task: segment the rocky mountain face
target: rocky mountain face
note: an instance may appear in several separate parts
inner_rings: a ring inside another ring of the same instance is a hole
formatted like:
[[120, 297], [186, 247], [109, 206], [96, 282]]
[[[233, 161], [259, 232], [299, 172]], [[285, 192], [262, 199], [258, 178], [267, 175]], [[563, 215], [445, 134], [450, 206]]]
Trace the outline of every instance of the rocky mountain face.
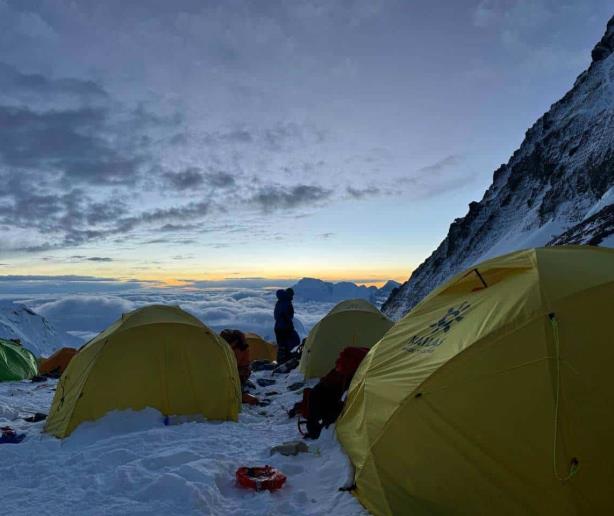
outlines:
[[77, 347], [82, 344], [80, 340], [69, 334], [57, 330], [49, 321], [26, 306], [8, 301], [0, 301], [0, 338], [7, 339], [19, 339], [22, 345], [31, 351], [37, 356], [48, 356], [60, 347], [69, 346]]
[[383, 311], [390, 317], [398, 320], [434, 288], [454, 274], [482, 260], [522, 248], [573, 243], [614, 246], [614, 74], [614, 16], [608, 23], [606, 33], [593, 50], [591, 65], [577, 79], [572, 89], [528, 130], [520, 147], [506, 163], [494, 172], [493, 181], [480, 202], [471, 202], [467, 215], [453, 221], [446, 237], [432, 255], [416, 269], [408, 280], [383, 304]]

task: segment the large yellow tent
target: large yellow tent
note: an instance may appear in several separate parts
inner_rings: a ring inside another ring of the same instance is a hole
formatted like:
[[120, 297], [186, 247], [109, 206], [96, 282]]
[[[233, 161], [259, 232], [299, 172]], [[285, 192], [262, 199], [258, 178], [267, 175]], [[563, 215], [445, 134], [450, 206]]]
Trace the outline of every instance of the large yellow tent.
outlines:
[[342, 350], [349, 346], [364, 347], [371, 348], [394, 324], [375, 307], [363, 299], [346, 300], [338, 304], [319, 322], [312, 328], [306, 340], [299, 366], [300, 371], [308, 378], [321, 377], [327, 374], [335, 365], [336, 360]]
[[589, 247], [561, 247], [521, 251], [481, 263], [447, 282], [422, 301], [371, 350], [354, 377], [344, 413], [337, 426], [338, 437], [355, 467], [356, 493], [363, 504], [375, 515], [475, 514], [611, 514], [614, 510], [614, 324], [614, 250]]
[[240, 409], [241, 397], [236, 361], [229, 345], [196, 318], [175, 306], [151, 305], [128, 313], [87, 344], [70, 362], [58, 384], [45, 429], [58, 437], [66, 437], [83, 421], [94, 420], [113, 410], [156, 408], [166, 415], [198, 415], [217, 420], [236, 420]]
[[248, 332], [245, 335], [249, 349], [250, 361], [259, 360], [275, 361], [277, 354], [277, 347], [265, 340], [257, 334]]

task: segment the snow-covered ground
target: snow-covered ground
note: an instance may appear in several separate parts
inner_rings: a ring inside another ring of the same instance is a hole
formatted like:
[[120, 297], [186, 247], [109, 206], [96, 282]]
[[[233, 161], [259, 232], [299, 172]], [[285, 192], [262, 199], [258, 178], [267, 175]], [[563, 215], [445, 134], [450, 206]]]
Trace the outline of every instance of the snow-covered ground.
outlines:
[[[294, 456], [269, 455], [272, 446], [300, 438], [295, 419], [289, 420], [285, 412], [299, 399], [301, 390], [290, 392], [286, 386], [301, 380], [301, 374], [294, 372], [287, 376], [275, 376], [277, 384], [258, 389], [257, 396], [273, 400], [268, 407], [244, 407], [238, 422], [189, 422], [165, 427], [161, 414], [152, 409], [136, 412], [114, 412], [95, 422], [82, 424], [68, 439], [60, 440], [41, 432], [45, 422], [27, 423], [20, 417], [36, 412], [48, 413], [55, 387], [54, 380], [45, 383], [13, 382], [0, 383], [0, 426], [10, 425], [27, 436], [21, 444], [0, 444], [0, 491], [3, 514], [122, 515], [150, 514], [277, 515], [299, 514], [312, 515], [332, 514], [336, 516], [367, 514], [351, 494], [338, 491], [350, 474], [349, 462], [337, 442], [332, 428], [324, 431], [319, 441], [310, 441], [310, 452]], [[266, 465], [277, 467], [289, 477], [286, 485], [277, 492], [255, 492], [235, 485], [234, 472], [240, 465]], [[252, 380], [271, 376], [267, 371], [252, 374]], [[280, 394], [269, 396], [263, 395], [272, 390]]]

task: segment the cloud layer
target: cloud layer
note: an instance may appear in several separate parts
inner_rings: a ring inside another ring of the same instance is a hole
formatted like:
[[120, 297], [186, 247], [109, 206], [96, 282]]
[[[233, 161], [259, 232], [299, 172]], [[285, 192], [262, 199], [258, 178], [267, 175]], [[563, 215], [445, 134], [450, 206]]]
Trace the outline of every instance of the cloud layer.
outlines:
[[[381, 152], [358, 146], [351, 136], [327, 115], [338, 103], [322, 86], [336, 81], [352, 91], [362, 82], [349, 82], [352, 63], [359, 57], [346, 49], [331, 57], [325, 38], [356, 40], [381, 17], [390, 16], [396, 7], [392, 4], [354, 0], [329, 4], [318, 1], [256, 4], [239, 0], [220, 5], [184, 0], [171, 7], [158, 2], [106, 2], [101, 6], [43, 1], [35, 6], [7, 0], [0, 3], [0, 178], [0, 226], [6, 251], [14, 254], [51, 252], [117, 241], [134, 245], [208, 243], [221, 248], [225, 242], [211, 242], [212, 237], [227, 239], [235, 230], [251, 240], [281, 212], [305, 216], [341, 203], [406, 194], [417, 199], [424, 194], [417, 188], [407, 188], [403, 178], [412, 175], [412, 168], [377, 160]], [[20, 48], [5, 52], [2, 41], [21, 41]], [[371, 174], [381, 172], [382, 165], [388, 168], [374, 186]], [[215, 223], [221, 218], [232, 219], [234, 229]], [[280, 229], [271, 239], [288, 237], [292, 231]]]
[[[87, 339], [102, 331], [125, 313], [145, 305], [158, 303], [178, 305], [196, 316], [213, 329], [218, 332], [226, 328], [235, 328], [247, 332], [254, 332], [274, 342], [274, 327], [273, 310], [275, 302], [274, 290], [267, 288], [225, 288], [219, 289], [203, 290], [196, 294], [178, 292], [170, 293], [160, 292], [105, 295], [74, 295], [70, 294], [55, 298], [32, 298], [20, 300], [48, 319], [59, 329]], [[295, 304], [296, 313], [295, 326], [300, 335], [304, 337], [310, 328], [332, 308], [332, 304], [311, 302]]]

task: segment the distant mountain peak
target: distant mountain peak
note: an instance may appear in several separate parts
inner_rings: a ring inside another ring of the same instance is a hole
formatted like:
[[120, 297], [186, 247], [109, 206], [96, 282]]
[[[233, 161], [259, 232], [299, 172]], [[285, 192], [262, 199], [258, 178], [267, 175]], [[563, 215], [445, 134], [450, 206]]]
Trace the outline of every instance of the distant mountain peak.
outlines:
[[306, 301], [329, 302], [334, 303], [350, 299], [365, 299], [379, 308], [388, 297], [391, 291], [400, 284], [394, 281], [390, 280], [381, 288], [373, 286], [358, 285], [350, 281], [332, 282], [325, 281], [315, 278], [305, 277], [298, 281], [293, 287], [295, 294], [295, 298], [299, 301]]
[[380, 290], [391, 290], [400, 286], [401, 285], [399, 282], [392, 280], [388, 280], [381, 288]]
[[513, 154], [507, 164], [501, 165], [494, 173], [492, 183], [479, 202], [471, 202], [466, 216], [453, 220], [446, 237], [435, 251], [412, 274], [409, 280], [392, 293], [381, 309], [390, 317], [398, 320], [434, 288], [454, 274], [485, 259], [519, 249], [568, 243], [586, 243], [613, 246], [614, 219], [611, 206], [614, 202], [614, 17], [608, 22], [606, 33], [592, 51], [593, 62], [576, 80], [571, 90], [557, 102], [528, 130], [520, 147]]

